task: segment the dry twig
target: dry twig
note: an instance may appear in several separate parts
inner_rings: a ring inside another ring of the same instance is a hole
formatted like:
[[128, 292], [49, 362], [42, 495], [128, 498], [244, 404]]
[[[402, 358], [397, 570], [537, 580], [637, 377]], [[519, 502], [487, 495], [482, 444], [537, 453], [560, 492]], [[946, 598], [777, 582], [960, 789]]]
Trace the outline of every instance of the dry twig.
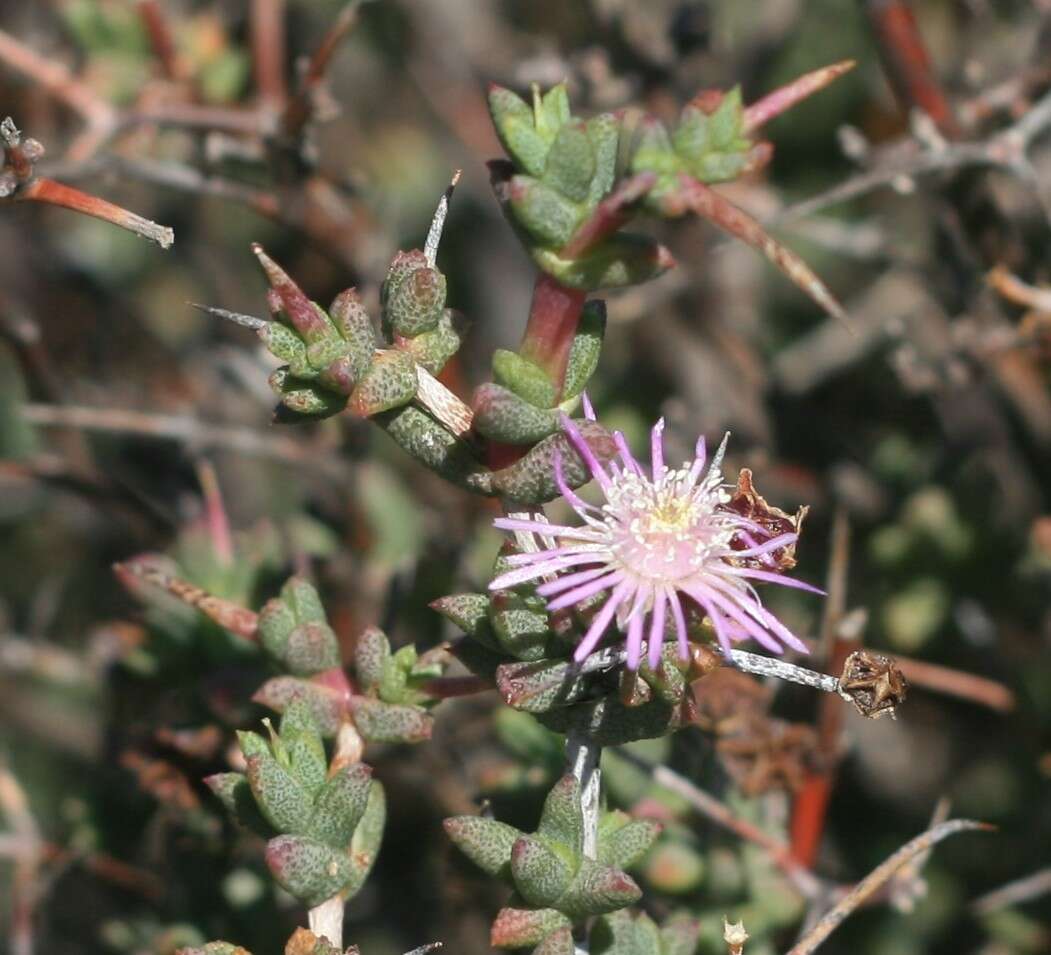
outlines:
[[860, 882], [815, 924], [811, 930], [786, 955], [811, 955], [846, 918], [870, 898], [902, 867], [916, 855], [926, 851], [944, 839], [958, 832], [980, 830], [988, 831], [995, 828], [984, 823], [963, 819], [958, 819], [945, 822], [914, 838], [899, 849]]

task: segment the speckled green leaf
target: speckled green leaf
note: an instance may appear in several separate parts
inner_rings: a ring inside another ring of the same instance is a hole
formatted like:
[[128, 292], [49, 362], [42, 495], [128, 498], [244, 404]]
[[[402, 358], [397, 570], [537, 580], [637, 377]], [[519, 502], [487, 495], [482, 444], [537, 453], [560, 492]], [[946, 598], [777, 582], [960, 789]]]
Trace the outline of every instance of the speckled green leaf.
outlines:
[[533, 110], [516, 94], [503, 87], [491, 85], [488, 96], [489, 110], [498, 136], [505, 150], [518, 167], [538, 178], [543, 172], [548, 149], [548, 141], [535, 127]]
[[334, 633], [326, 623], [314, 621], [295, 627], [289, 636], [284, 650], [283, 661], [287, 669], [295, 676], [309, 676], [340, 665], [340, 657], [338, 643]]
[[569, 287], [591, 291], [607, 288], [618, 288], [642, 283], [658, 277], [674, 264], [674, 260], [663, 246], [647, 236], [629, 233], [615, 233], [585, 255], [571, 259], [562, 258], [558, 253], [538, 247], [531, 249], [534, 260], [539, 267]]
[[574, 854], [580, 854], [583, 846], [583, 821], [580, 803], [580, 789], [578, 781], [571, 775], [566, 775], [556, 782], [546, 797], [539, 824], [537, 834], [556, 843], [563, 845]]
[[[590, 479], [590, 473], [565, 435], [560, 432], [540, 441], [518, 462], [492, 474], [493, 489], [511, 502], [526, 504], [541, 504], [547, 502], [560, 495], [554, 480], [553, 459], [556, 452], [560, 455], [565, 479], [570, 486], [576, 488]], [[599, 460], [608, 461], [616, 452], [611, 435], [601, 426], [594, 422], [583, 421], [577, 423], [581, 433]]]
[[547, 936], [533, 951], [532, 955], [573, 955], [577, 950], [573, 937], [572, 929], [567, 928], [561, 928]]
[[253, 832], [265, 838], [273, 834], [273, 830], [259, 811], [246, 776], [240, 773], [230, 772], [215, 774], [205, 777], [204, 781], [238, 823]]
[[463, 343], [468, 323], [459, 313], [447, 308], [443, 312], [435, 328], [412, 337], [398, 339], [395, 346], [411, 355], [415, 361], [433, 375], [438, 375], [448, 362], [457, 352]]
[[641, 891], [633, 879], [621, 870], [583, 858], [579, 869], [566, 893], [559, 900], [558, 909], [574, 919], [611, 912], [635, 903], [641, 898]]
[[587, 211], [580, 203], [562, 194], [554, 185], [529, 176], [517, 175], [510, 180], [508, 191], [508, 200], [514, 220], [521, 225], [533, 240], [547, 247], [558, 249], [565, 245], [576, 230]]
[[359, 636], [354, 652], [354, 669], [360, 685], [364, 690], [371, 690], [379, 683], [391, 654], [389, 641], [383, 631], [376, 627], [369, 627]]
[[589, 682], [586, 676], [579, 675], [575, 666], [566, 660], [540, 660], [533, 662], [514, 662], [501, 665], [495, 675], [497, 687], [506, 703], [518, 710], [531, 713], [543, 712], [557, 706], [562, 706], [578, 701], [588, 692]]
[[555, 851], [539, 838], [523, 834], [515, 843], [512, 849], [510, 867], [515, 886], [521, 896], [531, 905], [547, 906], [557, 901], [566, 889], [573, 875], [573, 871], [566, 858]]
[[513, 846], [522, 833], [513, 827], [498, 821], [477, 816], [457, 816], [444, 820], [444, 828], [455, 845], [476, 864], [490, 875], [505, 877], [510, 874], [510, 862]]
[[359, 891], [377, 859], [381, 846], [386, 820], [386, 800], [385, 791], [381, 783], [374, 781], [370, 787], [365, 811], [354, 832], [350, 849], [350, 856], [352, 873], [343, 890], [349, 898]]
[[297, 780], [268, 753], [258, 753], [247, 758], [247, 776], [257, 803], [263, 815], [278, 832], [301, 833], [307, 830], [311, 814], [311, 803], [307, 793]]
[[446, 291], [446, 280], [444, 275], [436, 269], [424, 266], [406, 275], [391, 292], [386, 303], [384, 317], [395, 334], [411, 337], [433, 329], [437, 326], [445, 305]]
[[426, 711], [417, 706], [393, 704], [365, 698], [355, 698], [351, 704], [354, 721], [363, 738], [372, 742], [393, 742], [414, 743], [429, 739], [433, 728], [433, 719]]
[[534, 444], [558, 430], [560, 414], [557, 410], [537, 408], [511, 391], [495, 383], [485, 383], [476, 390], [472, 403], [474, 410], [474, 431], [491, 440], [509, 444]]
[[528, 909], [510, 905], [499, 912], [491, 928], [490, 941], [494, 947], [513, 949], [537, 945], [553, 933], [571, 930], [571, 923], [566, 916], [554, 909]]
[[378, 354], [355, 388], [350, 400], [350, 410], [359, 416], [366, 417], [408, 404], [417, 392], [417, 375], [415, 363], [410, 355], [395, 348]]
[[268, 843], [266, 854], [267, 864], [276, 881], [291, 894], [306, 905], [312, 907], [318, 905], [341, 890], [353, 874], [350, 859], [346, 851], [339, 851], [306, 836], [278, 836]]
[[563, 398], [567, 399], [579, 395], [585, 388], [597, 367], [601, 353], [606, 325], [606, 306], [603, 300], [592, 300], [585, 303], [576, 334], [571, 345], [563, 389]]
[[491, 472], [476, 458], [470, 446], [451, 433], [421, 409], [410, 406], [399, 410], [378, 415], [374, 419], [402, 449], [429, 468], [457, 485], [482, 494], [494, 494]]
[[279, 676], [266, 681], [252, 697], [253, 701], [278, 712], [283, 712], [292, 700], [302, 698], [309, 703], [322, 736], [330, 739], [337, 731], [344, 714], [343, 704], [339, 693], [334, 689], [316, 684], [304, 679], [288, 676]]
[[545, 183], [574, 202], [581, 202], [588, 198], [591, 181], [596, 171], [595, 156], [584, 123], [564, 125], [558, 132], [548, 152], [542, 178]]
[[605, 814], [600, 821], [597, 858], [600, 862], [622, 869], [626, 869], [638, 862], [650, 850], [663, 828], [659, 822], [649, 819], [634, 819], [621, 812], [611, 812]]
[[371, 784], [371, 768], [363, 763], [355, 763], [341, 769], [321, 787], [314, 801], [314, 809], [309, 826], [309, 835], [337, 849], [346, 849], [365, 810]]
[[492, 365], [495, 382], [507, 389], [531, 405], [544, 409], [551, 408], [555, 405], [557, 398], [556, 388], [542, 369], [533, 362], [513, 352], [498, 348], [493, 354]]

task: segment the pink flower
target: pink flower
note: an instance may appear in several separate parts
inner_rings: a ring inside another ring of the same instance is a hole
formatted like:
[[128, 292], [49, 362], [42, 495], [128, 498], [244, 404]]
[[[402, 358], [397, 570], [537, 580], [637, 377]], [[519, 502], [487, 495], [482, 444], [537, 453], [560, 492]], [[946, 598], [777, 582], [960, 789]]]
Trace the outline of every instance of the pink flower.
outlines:
[[732, 495], [720, 472], [726, 438], [706, 470], [705, 438], [698, 439], [694, 459], [675, 471], [664, 464], [662, 419], [652, 429], [650, 474], [633, 457], [622, 434], [614, 433], [619, 459], [602, 465], [572, 422], [564, 416], [563, 428], [604, 494], [606, 502], [599, 508], [584, 501], [566, 484], [560, 460], [555, 459], [555, 478], [560, 491], [584, 523], [577, 526], [548, 524], [544, 519], [499, 518], [495, 527], [525, 535], [539, 550], [510, 556], [511, 569], [493, 580], [489, 589], [503, 589], [538, 580], [537, 594], [547, 599], [550, 612], [574, 606], [604, 591], [610, 595], [591, 621], [573, 657], [578, 663], [594, 651], [612, 621], [626, 636], [628, 668], [638, 669], [646, 641], [650, 666], [657, 666], [670, 615], [683, 659], [688, 655], [684, 600], [694, 603], [709, 619], [724, 653], [729, 653], [732, 642], [751, 638], [776, 654], [788, 646], [805, 653], [808, 648], [763, 606], [752, 582], [761, 581], [823, 593], [780, 572], [792, 566], [799, 521], [769, 507], [751, 490], [750, 475], [742, 471], [742, 485], [748, 493]]

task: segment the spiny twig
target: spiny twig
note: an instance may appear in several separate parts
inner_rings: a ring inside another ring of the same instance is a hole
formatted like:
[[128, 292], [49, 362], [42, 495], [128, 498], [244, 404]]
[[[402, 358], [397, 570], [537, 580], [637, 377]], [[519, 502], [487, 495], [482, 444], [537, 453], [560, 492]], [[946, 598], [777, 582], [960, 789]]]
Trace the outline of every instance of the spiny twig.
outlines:
[[914, 838], [899, 849], [860, 882], [815, 924], [812, 929], [786, 955], [811, 955], [850, 914], [866, 901], [902, 867], [918, 854], [927, 851], [948, 836], [965, 831], [989, 831], [996, 828], [987, 824], [967, 819], [958, 819], [945, 822]]
[[35, 164], [44, 154], [44, 147], [34, 139], [24, 139], [11, 117], [7, 117], [0, 124], [0, 134], [4, 155], [3, 169], [0, 173], [0, 199], [5, 198], [15, 201], [35, 201], [58, 206], [104, 220], [157, 243], [165, 250], [174, 242], [174, 231], [142, 217], [110, 202], [54, 180], [35, 176]]

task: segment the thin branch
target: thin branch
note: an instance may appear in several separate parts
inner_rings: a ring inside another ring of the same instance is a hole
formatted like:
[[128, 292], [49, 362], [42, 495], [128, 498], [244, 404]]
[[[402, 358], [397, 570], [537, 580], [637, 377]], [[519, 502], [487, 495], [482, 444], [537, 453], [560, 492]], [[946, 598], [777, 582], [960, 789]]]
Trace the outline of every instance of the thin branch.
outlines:
[[35, 177], [35, 165], [45, 152], [43, 146], [34, 139], [24, 139], [11, 117], [7, 117], [0, 124], [0, 139], [4, 160], [0, 180], [0, 197], [15, 201], [35, 201], [58, 206], [104, 220], [155, 242], [164, 249], [170, 248], [174, 240], [173, 230], [153, 222], [112, 203], [51, 179]]
[[71, 427], [179, 442], [196, 449], [216, 449], [285, 462], [301, 466], [308, 461], [311, 468], [321, 470], [334, 476], [345, 475], [345, 465], [334, 458], [318, 454], [318, 449], [288, 436], [264, 432], [249, 428], [208, 424], [192, 416], [131, 411], [126, 409], [54, 405], [29, 403], [21, 407], [22, 416], [31, 423], [43, 426]]
[[33, 916], [39, 893], [38, 876], [43, 850], [40, 830], [30, 809], [25, 791], [7, 766], [0, 764], [0, 813], [23, 846], [23, 853], [16, 857], [10, 892], [10, 949], [13, 955], [33, 955], [34, 949]]
[[980, 897], [972, 903], [971, 910], [977, 915], [986, 915], [1006, 907], [1026, 903], [1041, 896], [1051, 893], [1051, 867], [1046, 867], [1019, 879], [1013, 881]]
[[159, 0], [138, 0], [138, 11], [154, 54], [166, 77], [172, 81], [181, 79], [183, 73], [178, 57], [167, 14]]
[[324, 80], [332, 59], [340, 43], [356, 23], [363, 0], [350, 0], [327, 31], [304, 71], [294, 94], [287, 102], [281, 120], [281, 130], [284, 137], [291, 140], [298, 140], [314, 112], [316, 95]]
[[1032, 169], [1025, 153], [1035, 139], [1051, 128], [1051, 92], [1048, 92], [1023, 116], [1013, 125], [984, 141], [968, 142], [947, 142], [940, 140], [932, 144], [911, 137], [885, 151], [891, 158], [870, 170], [850, 178], [832, 189], [783, 209], [769, 224], [778, 224], [813, 214], [820, 209], [858, 197], [881, 187], [936, 172], [956, 170], [968, 166], [997, 166], [1034, 185]]
[[790, 846], [765, 831], [753, 823], [736, 815], [730, 808], [683, 776], [666, 766], [651, 762], [621, 746], [616, 751], [617, 756], [649, 774], [655, 783], [677, 794], [705, 817], [745, 840], [756, 844], [768, 853], [772, 862], [779, 867], [805, 897], [814, 898], [824, 891], [822, 881], [793, 857]]
[[174, 241], [174, 229], [162, 226], [108, 201], [50, 179], [36, 179], [24, 188], [18, 191], [14, 198], [18, 201], [34, 201], [66, 208], [110, 223], [156, 243], [163, 249], [169, 249]]
[[272, 109], [279, 108], [287, 99], [287, 88], [285, 80], [285, 66], [286, 44], [285, 19], [286, 13], [285, 0], [251, 0], [250, 25], [252, 60], [256, 89], [264, 105]]
[[902, 867], [916, 855], [930, 850], [933, 846], [949, 836], [964, 831], [989, 831], [995, 828], [987, 824], [965, 819], [958, 819], [945, 822], [916, 837], [899, 849], [860, 882], [824, 916], [817, 923], [786, 955], [811, 955], [852, 912], [865, 902]]
[[108, 102], [100, 98], [84, 83], [57, 61], [42, 56], [5, 31], [0, 30], [0, 60], [32, 81], [80, 115], [89, 125], [98, 128], [112, 127], [116, 123], [117, 112]]

